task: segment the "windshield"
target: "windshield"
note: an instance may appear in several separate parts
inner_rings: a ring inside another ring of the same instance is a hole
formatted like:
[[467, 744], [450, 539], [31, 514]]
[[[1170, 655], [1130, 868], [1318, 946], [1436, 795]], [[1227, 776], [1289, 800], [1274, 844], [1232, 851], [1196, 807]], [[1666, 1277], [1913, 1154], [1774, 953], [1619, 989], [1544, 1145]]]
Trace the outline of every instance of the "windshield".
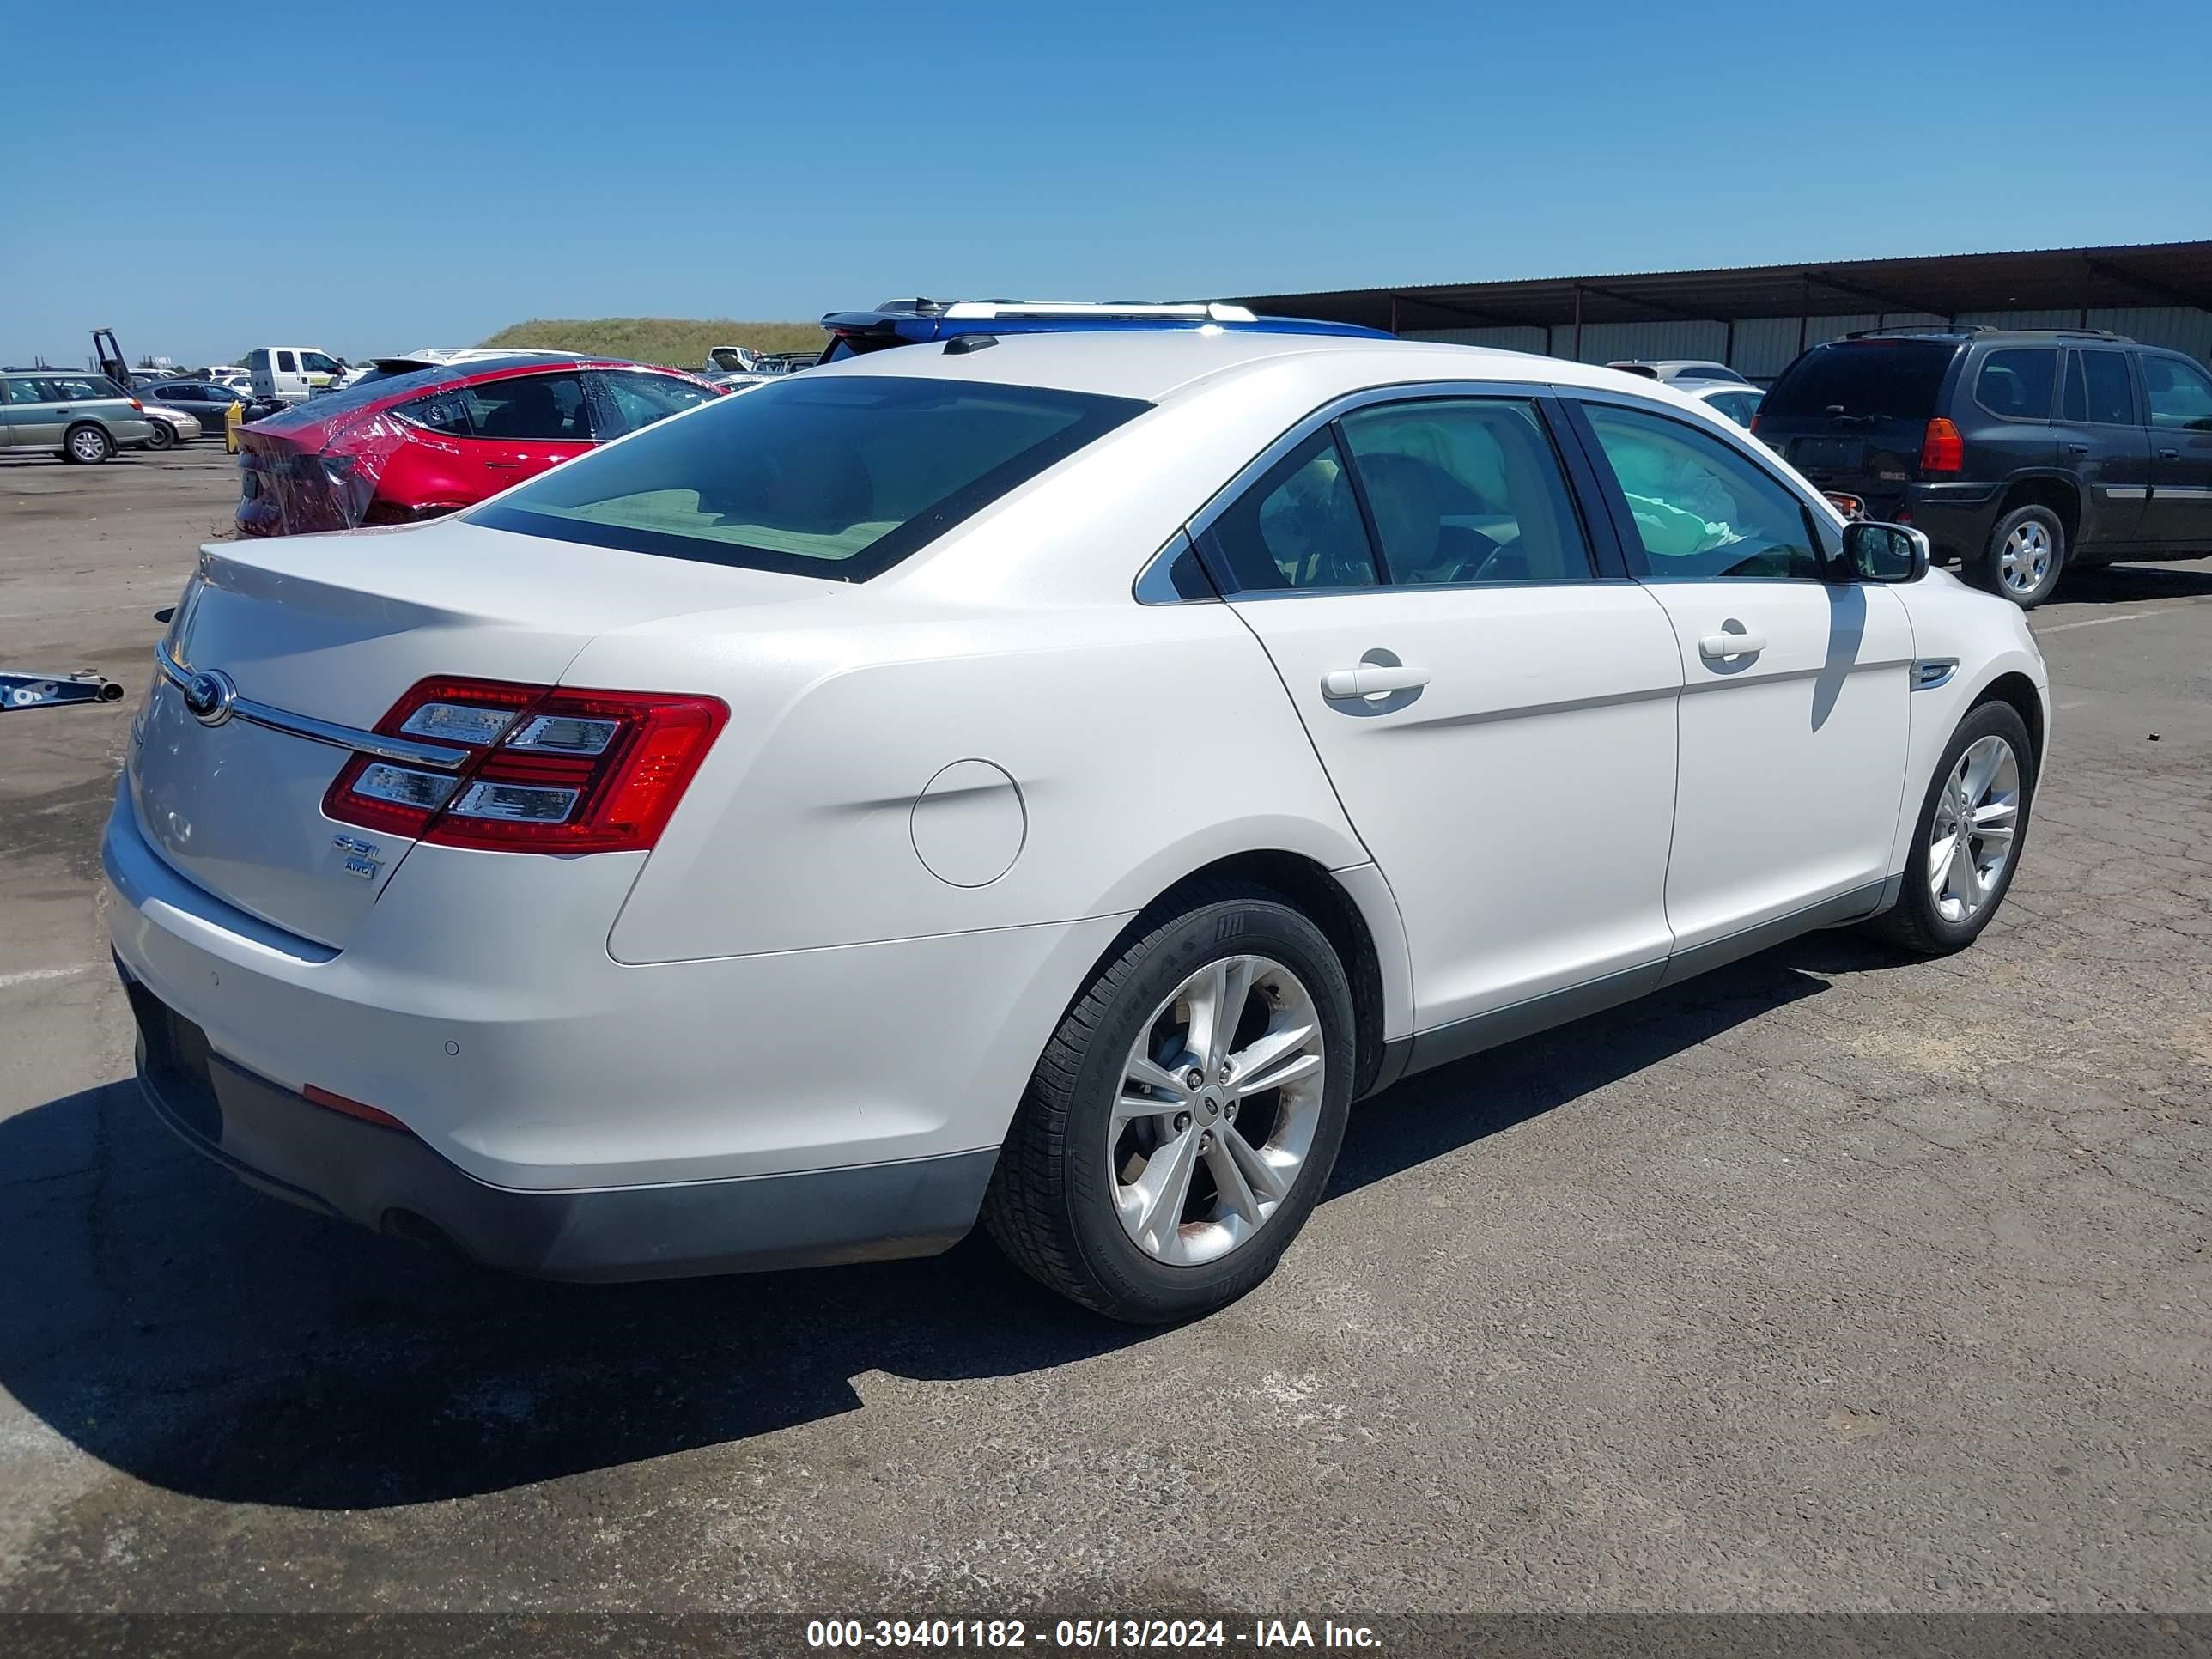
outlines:
[[1833, 410], [1846, 417], [1923, 420], [1934, 414], [1944, 374], [1958, 348], [1956, 343], [1918, 340], [1848, 341], [1816, 347], [1796, 360], [1768, 392], [1760, 409], [1761, 419], [1820, 415]]
[[573, 461], [466, 515], [471, 521], [506, 530], [648, 554], [846, 580], [866, 580], [1004, 495], [1149, 407], [1139, 401], [1048, 389], [922, 379], [842, 377], [788, 379], [665, 422], [623, 443]]

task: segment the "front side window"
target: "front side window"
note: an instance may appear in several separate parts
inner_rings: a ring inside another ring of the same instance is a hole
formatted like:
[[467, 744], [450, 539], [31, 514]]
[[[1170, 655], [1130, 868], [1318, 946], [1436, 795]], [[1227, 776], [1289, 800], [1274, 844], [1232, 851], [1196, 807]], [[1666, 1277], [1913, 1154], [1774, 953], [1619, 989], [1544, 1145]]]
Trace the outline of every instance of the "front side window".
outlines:
[[1218, 517], [1206, 533], [1206, 550], [1239, 592], [1261, 592], [1305, 588], [1366, 587], [1378, 584], [1373, 553], [1334, 428], [1324, 426], [1279, 461]]
[[1724, 442], [1679, 420], [1593, 402], [1583, 407], [1625, 499], [1651, 577], [1665, 580], [1821, 579], [1826, 568], [1804, 506], [1783, 483]]
[[1991, 412], [2009, 419], [2039, 421], [2050, 419], [2057, 377], [2057, 353], [2055, 348], [2020, 348], [1990, 351], [1976, 377], [1975, 400]]
[[329, 356], [318, 351], [307, 351], [302, 354], [302, 362], [306, 370], [312, 373], [340, 374], [343, 372], [343, 366]]
[[1364, 491], [1392, 583], [1473, 583], [1583, 580], [1592, 575], [1589, 555], [1554, 451], [1534, 405], [1525, 400], [1450, 399], [1372, 407], [1345, 416], [1340, 426]]
[[900, 377], [800, 376], [738, 397], [721, 398], [692, 418], [654, 425], [631, 440], [575, 459], [466, 516], [491, 527], [664, 556], [847, 580], [866, 580], [1150, 406], [1137, 400], [1035, 387]]
[[602, 372], [599, 377], [612, 405], [615, 422], [610, 437], [638, 430], [667, 416], [714, 400], [720, 395], [705, 387], [669, 376], [622, 371]]
[[2193, 363], [2172, 357], [2144, 356], [2141, 360], [2152, 426], [2212, 430], [2212, 378]]

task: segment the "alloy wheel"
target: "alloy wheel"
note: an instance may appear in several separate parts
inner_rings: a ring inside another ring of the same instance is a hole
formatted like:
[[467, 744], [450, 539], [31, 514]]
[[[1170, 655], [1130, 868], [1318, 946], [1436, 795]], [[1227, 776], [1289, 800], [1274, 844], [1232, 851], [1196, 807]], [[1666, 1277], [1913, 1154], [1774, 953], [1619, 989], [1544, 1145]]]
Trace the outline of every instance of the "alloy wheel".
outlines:
[[1129, 1051], [1109, 1121], [1106, 1146], [1115, 1208], [1126, 1233], [1147, 1255], [1168, 1266], [1191, 1267], [1218, 1260], [1245, 1244], [1278, 1212], [1306, 1167], [1321, 1115], [1327, 1076], [1321, 1016], [1312, 994], [1291, 969], [1267, 957], [1235, 955], [1205, 965], [1183, 981], [1156, 1010]]
[[2054, 541], [2045, 526], [2031, 519], [2015, 526], [2006, 538], [2000, 553], [2000, 575], [2006, 588], [2015, 593], [2031, 593], [2041, 586], [2050, 570], [2055, 552]]
[[1947, 922], [1959, 924], [1976, 915], [1998, 886], [2012, 856], [2019, 823], [2021, 776], [2019, 759], [2011, 744], [2000, 736], [1982, 736], [1964, 750], [1946, 781], [1933, 816], [1928, 856], [1928, 877], [1936, 913]]
[[104, 436], [94, 428], [83, 428], [71, 434], [68, 442], [72, 452], [81, 461], [90, 463], [105, 459], [107, 447]]

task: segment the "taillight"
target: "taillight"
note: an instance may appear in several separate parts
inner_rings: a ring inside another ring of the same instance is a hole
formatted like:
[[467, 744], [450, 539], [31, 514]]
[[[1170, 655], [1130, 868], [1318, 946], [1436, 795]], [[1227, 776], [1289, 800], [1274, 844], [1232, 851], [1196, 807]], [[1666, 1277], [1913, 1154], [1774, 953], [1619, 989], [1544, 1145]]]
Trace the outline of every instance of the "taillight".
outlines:
[[1956, 426], [1948, 418], [1939, 416], [1928, 421], [1919, 461], [1919, 469], [1923, 473], [1954, 473], [1964, 470], [1964, 441]]
[[133, 410], [141, 413], [144, 413], [144, 406], [143, 401], [133, 397], [129, 401], [130, 407]]
[[447, 771], [365, 755], [353, 756], [328, 789], [323, 811], [331, 819], [441, 844], [489, 850], [585, 853], [648, 848], [654, 844], [726, 720], [728, 708], [716, 698], [546, 687], [435, 677], [413, 686], [375, 727], [379, 732], [460, 749], [468, 759]]

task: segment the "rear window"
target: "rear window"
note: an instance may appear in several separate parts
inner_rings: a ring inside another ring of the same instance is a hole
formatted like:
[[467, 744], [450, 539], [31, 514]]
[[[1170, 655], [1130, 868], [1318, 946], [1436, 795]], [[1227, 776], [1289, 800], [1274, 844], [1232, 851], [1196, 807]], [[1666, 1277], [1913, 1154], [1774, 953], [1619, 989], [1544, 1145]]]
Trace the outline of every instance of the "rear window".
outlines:
[[1943, 377], [1958, 346], [1948, 342], [1895, 340], [1850, 342], [1816, 347], [1796, 361], [1768, 392], [1760, 409], [1761, 418], [1818, 416], [1829, 412], [1860, 418], [1923, 419], [1934, 414]]
[[416, 370], [404, 374], [364, 378], [351, 386], [335, 389], [256, 422], [260, 428], [276, 431], [324, 424], [328, 421], [414, 392], [455, 384], [461, 377], [456, 370], [443, 366]]
[[570, 462], [465, 516], [490, 527], [648, 554], [846, 580], [867, 580], [1028, 480], [1146, 409], [1141, 401], [1046, 389], [916, 379], [837, 376], [788, 380], [654, 426], [629, 441]]

